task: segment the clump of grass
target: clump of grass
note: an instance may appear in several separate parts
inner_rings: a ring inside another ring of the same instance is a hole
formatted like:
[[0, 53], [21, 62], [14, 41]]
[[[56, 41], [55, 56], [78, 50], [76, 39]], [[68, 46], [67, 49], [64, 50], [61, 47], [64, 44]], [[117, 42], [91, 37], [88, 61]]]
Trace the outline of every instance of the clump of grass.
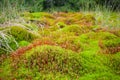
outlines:
[[114, 28], [119, 28], [120, 25], [119, 24], [120, 22], [119, 17], [120, 19], [119, 15], [120, 17], [119, 12], [112, 12], [108, 10], [106, 11], [97, 11], [95, 12], [96, 24], [100, 25], [101, 27]]
[[7, 54], [11, 52], [12, 52], [19, 47], [18, 43], [13, 36], [6, 33], [3, 32], [5, 31], [0, 31], [0, 55], [3, 54]]

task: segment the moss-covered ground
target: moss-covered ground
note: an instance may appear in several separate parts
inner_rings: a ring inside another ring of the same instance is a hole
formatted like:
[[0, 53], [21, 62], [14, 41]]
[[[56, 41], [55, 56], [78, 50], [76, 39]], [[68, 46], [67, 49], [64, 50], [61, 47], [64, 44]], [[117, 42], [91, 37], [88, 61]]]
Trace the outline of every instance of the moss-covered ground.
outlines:
[[[114, 24], [114, 21], [116, 17], [116, 16], [111, 15], [107, 24], [115, 27], [112, 27], [114, 28], [102, 26], [103, 19], [98, 17], [96, 19], [95, 14], [90, 13], [90, 14], [81, 13], [79, 12], [75, 12], [63, 13], [65, 12], [47, 13], [43, 12], [31, 13], [26, 12], [21, 14], [21, 17], [24, 18], [24, 19], [26, 23], [21, 23], [22, 26], [15, 26], [17, 25], [7, 27], [5, 28], [0, 28], [0, 43], [1, 41], [0, 48], [0, 80], [120, 80], [120, 28], [119, 27], [115, 28], [116, 20]], [[112, 20], [113, 18], [113, 22], [111, 22]], [[116, 22], [120, 23], [119, 21]]]

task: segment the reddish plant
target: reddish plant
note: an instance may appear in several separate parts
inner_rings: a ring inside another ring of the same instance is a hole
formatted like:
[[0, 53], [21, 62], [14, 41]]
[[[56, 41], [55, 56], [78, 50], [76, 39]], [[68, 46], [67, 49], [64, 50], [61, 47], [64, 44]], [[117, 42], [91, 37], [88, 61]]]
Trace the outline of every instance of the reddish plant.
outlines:
[[100, 49], [101, 47], [101, 51], [102, 53], [106, 53], [109, 54], [107, 53], [113, 54], [117, 52], [120, 52], [120, 45], [112, 47], [106, 47], [100, 39], [99, 44]]
[[41, 45], [55, 45], [55, 43], [50, 40], [45, 39], [39, 40], [40, 39], [33, 41], [32, 44], [29, 45], [25, 47], [22, 47], [18, 49], [10, 55], [14, 58], [17, 57], [21, 57], [19, 56], [25, 53], [25, 52], [31, 49]]

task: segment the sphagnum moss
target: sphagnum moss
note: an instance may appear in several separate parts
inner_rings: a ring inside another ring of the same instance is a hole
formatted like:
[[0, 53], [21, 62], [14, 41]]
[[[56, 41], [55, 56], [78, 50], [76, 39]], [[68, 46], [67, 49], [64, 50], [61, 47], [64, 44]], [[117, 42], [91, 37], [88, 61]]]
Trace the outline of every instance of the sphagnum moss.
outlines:
[[[26, 19], [26, 21], [36, 25], [37, 27], [33, 26], [29, 25], [24, 25], [28, 28], [29, 28], [34, 31], [34, 28], [33, 30], [34, 27], [38, 30], [35, 30], [37, 32], [42, 36], [37, 38], [36, 40], [36, 35], [31, 34], [27, 29], [19, 27], [13, 26], [15, 27], [11, 27], [13, 37], [17, 39], [15, 40], [20, 40], [19, 43], [23, 47], [19, 49], [10, 57], [6, 57], [6, 59], [2, 60], [2, 64], [0, 64], [0, 71], [4, 74], [0, 74], [0, 78], [8, 80], [7, 79], [11, 80], [16, 79], [21, 79], [46, 80], [70, 80], [72, 79], [77, 80], [75, 79], [82, 80], [118, 80], [120, 79], [119, 74], [120, 74], [119, 63], [120, 41], [119, 30], [112, 30], [100, 27], [101, 22], [100, 24], [96, 23], [98, 19], [94, 17], [94, 16], [90, 14], [76, 13], [65, 13], [61, 12], [55, 13], [54, 14], [37, 12], [38, 13], [28, 13], [22, 16]], [[30, 44], [28, 43], [32, 41], [35, 41]]]

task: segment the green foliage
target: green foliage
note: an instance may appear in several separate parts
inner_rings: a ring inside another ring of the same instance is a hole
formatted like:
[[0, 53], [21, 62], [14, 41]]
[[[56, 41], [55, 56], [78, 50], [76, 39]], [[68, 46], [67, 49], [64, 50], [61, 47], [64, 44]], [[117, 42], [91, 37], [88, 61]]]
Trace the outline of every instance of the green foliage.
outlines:
[[103, 1], [99, 0], [85, 0], [87, 1], [81, 0], [59, 0], [61, 1], [55, 0], [34, 0], [36, 1], [32, 0], [20, 0], [22, 1], [14, 0], [2, 0], [0, 1], [1, 7], [2, 8], [6, 7], [4, 8], [8, 9], [6, 8], [12, 8], [14, 7], [18, 9], [19, 10], [24, 10], [22, 11], [26, 10], [32, 12], [45, 11], [45, 10], [49, 11], [53, 10], [51, 11], [55, 10], [60, 11], [72, 11], [87, 10], [95, 10], [95, 8], [100, 6], [108, 8], [112, 10], [119, 10], [120, 7], [118, 6], [120, 2], [119, 0], [114, 0], [116, 1], [112, 0], [101, 0]]
[[1, 24], [5, 22], [5, 18], [1, 17], [1, 14], [0, 17], [0, 22]]
[[[50, 1], [46, 0], [44, 2], [44, 7], [43, 5], [44, 9], [46, 9], [50, 10], [58, 8], [62, 11], [67, 11], [71, 10], [75, 11], [84, 10], [95, 10], [96, 7], [101, 6], [103, 7], [104, 5], [107, 9], [108, 8], [112, 10], [118, 10], [119, 8], [118, 3], [119, 5], [120, 1], [119, 0], [113, 1], [115, 0], [102, 0], [104, 1], [98, 0], [85, 0], [87, 1], [83, 0], [60, 0], [62, 1], [54, 0], [48, 0]], [[112, 6], [112, 7], [109, 6], [113, 5]]]

